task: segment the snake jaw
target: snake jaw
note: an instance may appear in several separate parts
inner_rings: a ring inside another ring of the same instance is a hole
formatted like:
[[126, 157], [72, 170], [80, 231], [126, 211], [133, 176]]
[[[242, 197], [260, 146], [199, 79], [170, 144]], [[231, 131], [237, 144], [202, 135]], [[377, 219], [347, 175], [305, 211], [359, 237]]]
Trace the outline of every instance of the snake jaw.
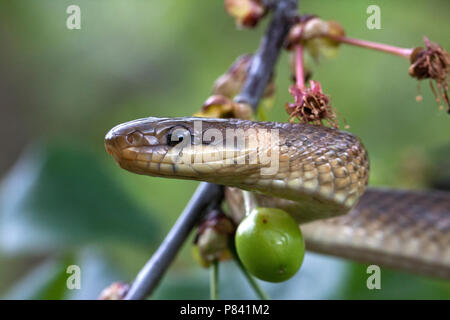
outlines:
[[104, 143], [107, 151], [114, 159], [117, 164], [122, 168], [134, 173], [150, 175], [163, 175], [164, 171], [165, 165], [170, 165], [164, 158], [168, 151], [168, 147], [165, 143], [161, 143], [159, 139], [150, 133], [144, 133], [140, 130], [133, 129], [127, 126], [120, 125], [110, 130], [105, 137]]

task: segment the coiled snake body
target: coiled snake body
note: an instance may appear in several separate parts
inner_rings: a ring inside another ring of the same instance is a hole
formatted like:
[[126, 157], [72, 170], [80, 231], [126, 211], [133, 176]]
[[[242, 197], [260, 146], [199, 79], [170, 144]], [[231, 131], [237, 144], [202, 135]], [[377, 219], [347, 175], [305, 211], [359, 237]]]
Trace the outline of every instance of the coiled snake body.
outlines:
[[245, 216], [241, 189], [254, 192], [254, 199], [259, 206], [280, 208], [290, 213], [300, 224], [305, 237], [307, 249], [319, 252], [438, 277], [450, 278], [450, 194], [437, 191], [410, 191], [366, 188], [369, 175], [369, 164], [366, 150], [357, 137], [349, 133], [324, 127], [301, 124], [268, 122], [257, 122], [233, 119], [187, 118], [146, 118], [125, 123], [115, 127], [105, 137], [105, 147], [122, 168], [138, 174], [212, 182], [227, 186], [226, 195], [232, 217], [237, 223]]

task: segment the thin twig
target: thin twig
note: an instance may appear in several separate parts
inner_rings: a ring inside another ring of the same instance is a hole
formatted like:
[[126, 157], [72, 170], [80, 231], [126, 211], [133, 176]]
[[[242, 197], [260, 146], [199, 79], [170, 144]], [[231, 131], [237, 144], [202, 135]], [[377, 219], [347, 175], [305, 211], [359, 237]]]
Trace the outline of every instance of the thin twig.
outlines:
[[202, 182], [198, 187], [196, 191], [180, 216], [160, 246], [143, 268], [139, 273], [136, 278], [125, 298], [127, 300], [137, 300], [144, 299], [151, 294], [158, 284], [165, 272], [190, 233], [207, 207], [223, 198], [223, 187], [218, 185]]
[[[223, 196], [222, 187], [208, 183], [201, 183], [192, 198], [159, 248], [139, 273], [125, 299], [130, 300], [144, 299], [150, 295], [156, 287], [167, 269], [198, 220], [204, 212], [207, 205], [222, 200]], [[256, 111], [260, 99], [266, 87], [278, 57], [286, 35], [297, 14], [297, 0], [280, 0], [273, 3], [273, 17], [257, 52], [254, 56], [243, 89], [235, 99], [236, 102], [248, 103]]]
[[304, 75], [303, 58], [303, 49], [301, 44], [299, 44], [295, 46], [295, 60], [296, 80], [296, 85], [297, 85], [299, 89], [303, 90], [305, 85]]
[[364, 40], [352, 38], [344, 36], [327, 34], [326, 37], [339, 42], [349, 44], [355, 46], [376, 50], [383, 52], [389, 53], [408, 59], [414, 50], [414, 48], [402, 48], [385, 44]]
[[250, 104], [255, 111], [271, 76], [285, 38], [290, 28], [294, 21], [297, 14], [297, 0], [281, 0], [274, 3], [274, 11], [272, 19], [258, 49], [257, 53], [253, 56], [252, 61], [245, 84], [241, 92], [235, 99], [236, 102], [246, 103]]
[[254, 207], [254, 200], [251, 192], [243, 190], [242, 193], [243, 199], [244, 201], [245, 215], [248, 216]]
[[267, 294], [259, 285], [255, 279], [249, 272], [242, 263], [236, 253], [234, 253], [233, 256], [235, 260], [236, 263], [254, 291], [261, 300], [270, 300], [270, 298]]
[[219, 282], [219, 264], [218, 260], [214, 260], [211, 266], [210, 267], [210, 292], [211, 300], [216, 300], [218, 299], [219, 289], [218, 290]]

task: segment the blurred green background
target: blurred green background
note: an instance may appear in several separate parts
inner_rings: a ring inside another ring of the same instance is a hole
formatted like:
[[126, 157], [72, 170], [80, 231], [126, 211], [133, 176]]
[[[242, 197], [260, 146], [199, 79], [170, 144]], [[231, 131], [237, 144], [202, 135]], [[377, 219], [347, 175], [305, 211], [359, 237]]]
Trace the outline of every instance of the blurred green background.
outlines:
[[[196, 112], [210, 93], [213, 81], [226, 70], [239, 54], [255, 51], [267, 24], [267, 19], [255, 30], [237, 30], [233, 20], [224, 12], [222, 0], [169, 0], [165, 1], [135, 0], [12, 0], [0, 2], [0, 179], [0, 297], [26, 299], [95, 299], [102, 289], [114, 281], [131, 281], [167, 233], [195, 189], [196, 182], [170, 180], [134, 175], [118, 168], [103, 148], [103, 137], [110, 128], [119, 123], [146, 116], [187, 116]], [[438, 159], [449, 155], [450, 117], [439, 109], [427, 83], [422, 83], [423, 101], [416, 103], [417, 82], [407, 75], [408, 62], [399, 58], [358, 48], [343, 46], [335, 59], [323, 59], [314, 68], [314, 79], [320, 80], [325, 92], [331, 96], [333, 104], [350, 125], [350, 131], [361, 137], [369, 151], [371, 162], [371, 185], [414, 188], [426, 188], [433, 176]], [[424, 35], [450, 49], [448, 13], [450, 1], [422, 1], [302, 0], [300, 11], [339, 21], [350, 36], [407, 47], [420, 46]], [[450, 298], [449, 282], [382, 269], [382, 290], [369, 291], [366, 287], [366, 265], [315, 254], [307, 254], [302, 270], [292, 279], [282, 284], [262, 284], [274, 299], [336, 299]], [[209, 298], [208, 271], [196, 265], [190, 254], [191, 246], [186, 244], [153, 298]], [[276, 102], [268, 116], [270, 120], [287, 121], [284, 103], [292, 100], [288, 93], [290, 74], [287, 54], [283, 53], [276, 70]], [[232, 262], [221, 264], [221, 298], [256, 298]], [[81, 290], [66, 290], [66, 267], [72, 264], [80, 265], [82, 273]], [[368, 30], [366, 9], [371, 3], [381, 6], [382, 30]], [[81, 7], [81, 30], [68, 30], [66, 8], [73, 3]]]

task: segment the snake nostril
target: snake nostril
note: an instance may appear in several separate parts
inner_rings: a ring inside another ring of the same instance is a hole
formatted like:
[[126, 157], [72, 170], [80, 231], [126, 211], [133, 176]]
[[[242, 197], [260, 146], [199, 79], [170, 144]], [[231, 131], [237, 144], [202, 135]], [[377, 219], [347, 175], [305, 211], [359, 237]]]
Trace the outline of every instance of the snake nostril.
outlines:
[[109, 131], [105, 137], [104, 141], [104, 145], [107, 152], [111, 155], [113, 155], [115, 150], [115, 143], [117, 138], [112, 131]]

